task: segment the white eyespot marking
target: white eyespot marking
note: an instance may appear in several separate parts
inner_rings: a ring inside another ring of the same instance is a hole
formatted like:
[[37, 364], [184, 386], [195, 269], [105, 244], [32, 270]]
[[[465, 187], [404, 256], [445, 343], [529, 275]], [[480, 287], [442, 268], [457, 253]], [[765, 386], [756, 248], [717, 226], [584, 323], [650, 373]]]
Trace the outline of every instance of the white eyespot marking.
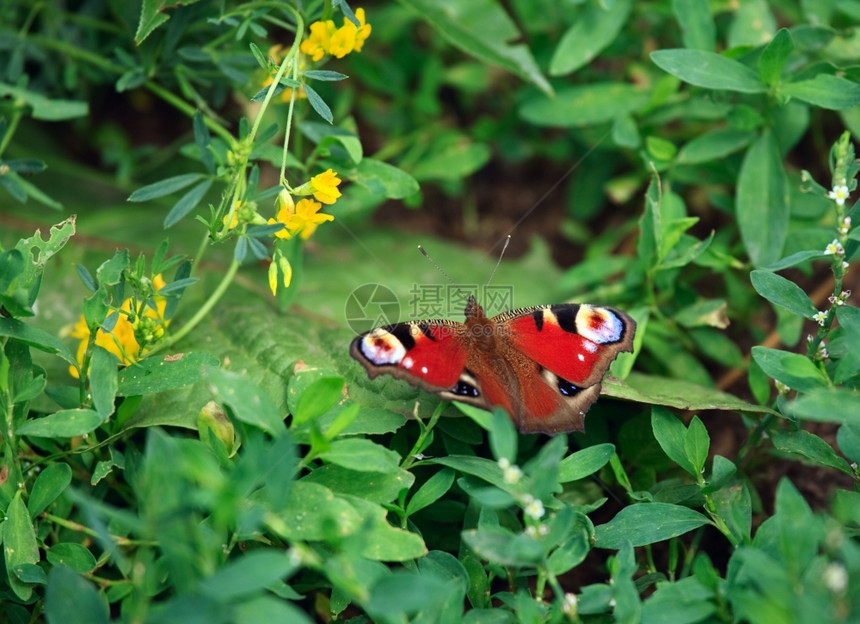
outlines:
[[580, 353], [576, 355], [578, 356], [579, 361], [583, 362], [585, 361], [585, 357], [584, 354]]
[[404, 357], [401, 363], [402, 367], [408, 370], [411, 369], [414, 364], [414, 360], [411, 357], [407, 356], [405, 357]]
[[422, 374], [427, 374], [428, 372], [428, 367], [424, 366], [422, 366], [421, 369]]
[[360, 344], [360, 349], [363, 355], [373, 364], [378, 366], [383, 365], [397, 365], [403, 360], [406, 354], [406, 350], [400, 340], [388, 331], [382, 328], [377, 328], [363, 337]]
[[621, 339], [625, 326], [622, 320], [610, 310], [604, 308], [581, 305], [576, 317], [576, 329], [580, 335], [597, 344], [617, 342]]

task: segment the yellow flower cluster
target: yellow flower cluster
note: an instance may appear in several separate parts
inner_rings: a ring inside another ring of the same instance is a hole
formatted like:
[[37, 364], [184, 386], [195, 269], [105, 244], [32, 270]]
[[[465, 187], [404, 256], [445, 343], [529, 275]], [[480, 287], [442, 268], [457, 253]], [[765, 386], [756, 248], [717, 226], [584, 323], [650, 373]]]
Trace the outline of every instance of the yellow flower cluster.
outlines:
[[319, 21], [310, 24], [310, 35], [301, 43], [300, 50], [311, 57], [313, 61], [320, 61], [327, 53], [337, 58], [342, 58], [351, 52], [360, 52], [372, 29], [371, 25], [366, 23], [364, 8], [356, 8], [355, 15], [360, 25], [356, 26], [353, 22], [344, 17], [343, 26], [336, 28], [333, 20]]
[[275, 219], [269, 219], [268, 224], [283, 223], [285, 228], [275, 233], [278, 238], [288, 239], [297, 234], [304, 240], [308, 239], [322, 223], [334, 220], [332, 215], [320, 212], [323, 203], [331, 205], [341, 196], [341, 192], [337, 188], [342, 181], [331, 168], [324, 172], [312, 177], [309, 182], [293, 192], [300, 193], [306, 190], [315, 197], [317, 201], [306, 198], [301, 199], [294, 204], [291, 193], [283, 190], [278, 196], [277, 201], [278, 211]]
[[[95, 344], [116, 355], [122, 365], [126, 366], [139, 360], [145, 352], [137, 341], [139, 335], [146, 344], [152, 343], [163, 336], [165, 329], [169, 324], [169, 320], [164, 319], [166, 301], [164, 297], [155, 297], [156, 310], [140, 302], [133, 313], [134, 321], [129, 320], [132, 310], [132, 298], [127, 299], [123, 302], [116, 324], [109, 333], [100, 328], [97, 332]], [[80, 341], [76, 355], [78, 366], [82, 367], [90, 335], [90, 331], [83, 314], [71, 329], [70, 336]], [[153, 286], [157, 291], [167, 284], [159, 274], [153, 280]], [[69, 370], [73, 377], [78, 378], [78, 369], [72, 365]]]

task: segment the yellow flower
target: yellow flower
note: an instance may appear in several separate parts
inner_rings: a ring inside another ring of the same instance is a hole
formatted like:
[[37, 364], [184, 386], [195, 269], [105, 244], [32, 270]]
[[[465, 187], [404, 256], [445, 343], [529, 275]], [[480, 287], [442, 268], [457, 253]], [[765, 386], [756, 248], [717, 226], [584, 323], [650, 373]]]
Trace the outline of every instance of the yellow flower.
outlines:
[[334, 216], [329, 214], [319, 212], [323, 206], [319, 203], [309, 199], [301, 199], [296, 206], [296, 212], [293, 218], [298, 227], [295, 231], [301, 231], [301, 239], [305, 240], [310, 237], [321, 223], [334, 220]]
[[291, 195], [287, 190], [281, 190], [277, 198], [276, 203], [278, 207], [278, 211], [275, 219], [270, 218], [267, 222], [269, 224], [283, 223], [285, 227], [274, 234], [277, 238], [288, 239], [292, 237], [293, 233], [289, 228], [295, 214], [295, 204]]
[[[141, 349], [136, 336], [136, 330], [151, 342], [160, 337], [170, 322], [164, 319], [166, 298], [155, 296], [156, 310], [144, 303], [140, 303], [134, 312], [135, 322], [130, 321], [128, 313], [132, 312], [132, 298], [126, 299], [123, 303], [114, 328], [109, 332], [98, 329], [95, 344], [102, 347], [117, 356], [122, 366], [126, 366], [139, 360], [146, 351]], [[74, 325], [70, 333], [73, 338], [80, 340], [76, 356], [79, 367], [82, 367], [90, 332], [83, 315], [79, 319]], [[159, 274], [153, 280], [153, 286], [157, 291], [167, 285]], [[68, 369], [73, 377], [78, 378], [78, 369], [73, 366]]]
[[331, 38], [335, 31], [335, 26], [332, 20], [314, 22], [310, 26], [310, 35], [301, 43], [300, 50], [311, 57], [313, 61], [319, 61], [330, 49]]
[[332, 20], [314, 22], [310, 27], [310, 35], [301, 43], [300, 50], [311, 57], [313, 61], [319, 61], [326, 54], [330, 54], [338, 58], [342, 58], [351, 52], [360, 52], [364, 43], [371, 33], [372, 27], [366, 23], [364, 8], [356, 8], [355, 16], [361, 26], [357, 26], [346, 17], [342, 26], [336, 29]]
[[341, 196], [341, 192], [337, 188], [341, 181], [332, 169], [329, 169], [324, 172], [315, 176], [311, 177], [310, 183], [313, 188], [312, 192], [315, 198], [320, 202], [327, 204], [333, 204]]
[[232, 212], [232, 219], [229, 219], [229, 225], [228, 223], [229, 213], [224, 215], [222, 219], [222, 224], [228, 229], [226, 230], [231, 230], [237, 227], [239, 223], [239, 213], [238, 208]]

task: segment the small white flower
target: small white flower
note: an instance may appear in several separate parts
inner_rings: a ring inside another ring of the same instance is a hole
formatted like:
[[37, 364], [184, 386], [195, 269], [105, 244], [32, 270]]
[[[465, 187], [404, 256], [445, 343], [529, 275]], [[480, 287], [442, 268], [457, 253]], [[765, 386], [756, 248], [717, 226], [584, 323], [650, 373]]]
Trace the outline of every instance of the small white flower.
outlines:
[[522, 470], [518, 466], [514, 465], [510, 465], [503, 470], [503, 479], [506, 484], [513, 485], [519, 483], [523, 475]]
[[848, 188], [845, 184], [841, 185], [834, 186], [833, 190], [828, 193], [828, 197], [832, 199], [840, 206], [844, 205], [844, 204], [850, 193]]
[[577, 614], [578, 600], [576, 595], [572, 593], [565, 593], [562, 605], [562, 610], [569, 618], [573, 619]]
[[824, 326], [826, 317], [827, 317], [827, 313], [823, 311], [818, 311], [813, 315], [812, 319], [817, 322], [820, 326]]
[[851, 218], [846, 216], [843, 220], [842, 224], [839, 227], [839, 233], [843, 236], [847, 235], [850, 229], [851, 223]]
[[825, 585], [831, 592], [840, 593], [846, 589], [848, 581], [848, 576], [845, 567], [840, 563], [835, 562], [828, 565], [823, 574], [823, 580]]
[[842, 269], [847, 272], [848, 268], [849, 268], [849, 264], [847, 261], [843, 261], [842, 264]]
[[837, 239], [832, 239], [834, 240], [825, 247], [824, 253], [828, 255], [832, 255], [843, 256], [845, 252], [843, 247]]
[[524, 512], [530, 517], [534, 519], [540, 519], [545, 513], [545, 509], [543, 503], [539, 500], [532, 500], [524, 507]]
[[498, 465], [500, 469], [505, 470], [511, 465], [510, 461], [505, 457], [501, 457], [497, 462]]
[[525, 528], [525, 534], [529, 536], [530, 537], [534, 538], [538, 536], [538, 532], [536, 527], [532, 525], [530, 525]]

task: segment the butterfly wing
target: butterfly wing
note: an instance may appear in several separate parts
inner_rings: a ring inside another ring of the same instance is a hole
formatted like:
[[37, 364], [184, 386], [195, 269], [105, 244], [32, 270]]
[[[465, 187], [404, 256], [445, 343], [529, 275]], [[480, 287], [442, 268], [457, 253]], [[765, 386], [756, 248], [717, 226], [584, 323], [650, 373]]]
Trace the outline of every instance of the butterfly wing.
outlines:
[[356, 337], [351, 344], [350, 354], [365, 367], [370, 378], [383, 374], [389, 374], [433, 393], [440, 394], [455, 389], [464, 370], [467, 357], [467, 347], [461, 338], [465, 325], [445, 320], [427, 321], [414, 321], [377, 328]]
[[[610, 364], [620, 352], [632, 351], [635, 322], [626, 314], [613, 308], [591, 306], [583, 304], [558, 304], [521, 309], [505, 313], [494, 318], [500, 336], [510, 353], [522, 355], [537, 366], [521, 361], [515, 363], [519, 397], [515, 402], [513, 415], [520, 431], [540, 431], [551, 433], [584, 429], [584, 414], [599, 395], [601, 381]], [[512, 355], [516, 361], [520, 356]]]

